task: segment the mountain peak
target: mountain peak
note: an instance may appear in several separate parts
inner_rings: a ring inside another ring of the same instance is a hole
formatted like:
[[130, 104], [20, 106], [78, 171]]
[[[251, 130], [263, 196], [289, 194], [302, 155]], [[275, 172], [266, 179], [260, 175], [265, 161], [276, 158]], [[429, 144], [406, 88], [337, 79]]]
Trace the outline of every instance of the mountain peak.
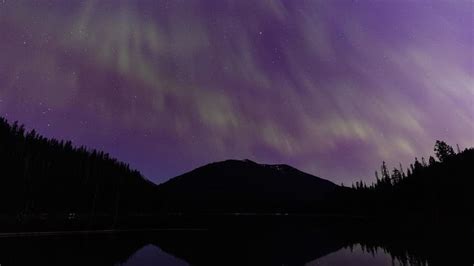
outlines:
[[[185, 206], [193, 206], [193, 208], [207, 208], [214, 209], [226, 202], [232, 202], [232, 205], [251, 210], [256, 206], [274, 206], [280, 202], [314, 202], [324, 199], [339, 187], [331, 182], [303, 172], [284, 164], [260, 164], [244, 158], [244, 160], [228, 160], [212, 163], [198, 168], [161, 184], [159, 188], [167, 198], [166, 202], [179, 202]], [[251, 202], [254, 206], [246, 206]]]

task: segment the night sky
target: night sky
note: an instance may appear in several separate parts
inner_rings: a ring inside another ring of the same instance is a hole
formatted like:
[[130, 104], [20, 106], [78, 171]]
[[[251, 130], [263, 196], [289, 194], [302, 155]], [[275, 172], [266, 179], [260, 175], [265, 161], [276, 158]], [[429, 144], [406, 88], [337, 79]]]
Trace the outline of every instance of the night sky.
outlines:
[[463, 148], [474, 145], [474, 1], [408, 1], [382, 0], [378, 1], [182, 0], [171, 1], [145, 0], [52, 0], [0, 0], [0, 115], [12, 121], [16, 120], [46, 136], [72, 140], [74, 144], [103, 150], [141, 171], [147, 178], [158, 183], [209, 162], [231, 158], [240, 159], [248, 158], [263, 163], [286, 163], [334, 182], [349, 184], [356, 179], [372, 180], [383, 159], [392, 167], [401, 162], [405, 167], [417, 157], [431, 155], [435, 139], [442, 139], [453, 145], [457, 143]]

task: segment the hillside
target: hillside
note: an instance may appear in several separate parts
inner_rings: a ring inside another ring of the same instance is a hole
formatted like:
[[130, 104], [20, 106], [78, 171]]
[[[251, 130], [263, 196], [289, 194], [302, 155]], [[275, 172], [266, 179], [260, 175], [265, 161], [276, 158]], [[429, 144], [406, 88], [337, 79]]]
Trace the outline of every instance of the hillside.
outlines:
[[[175, 227], [185, 220], [187, 226], [194, 226], [192, 217], [207, 216], [203, 221], [218, 220], [214, 218], [218, 215], [234, 218], [238, 216], [293, 216], [304, 215], [306, 224], [336, 217], [346, 223], [352, 223], [350, 219], [360, 219], [383, 218], [384, 222], [377, 225], [400, 225], [416, 228], [420, 225], [447, 223], [472, 226], [473, 219], [474, 148], [455, 151], [443, 141], [437, 141], [435, 147], [436, 158], [430, 157], [427, 163], [422, 157], [421, 162], [417, 160], [405, 170], [401, 166], [390, 171], [384, 162], [380, 171], [381, 175], [376, 174], [376, 182], [370, 185], [358, 181], [352, 188], [338, 186], [331, 182], [306, 173], [284, 164], [274, 165], [261, 164], [248, 160], [229, 160], [206, 165], [157, 185], [144, 178], [139, 172], [99, 151], [73, 147], [72, 143], [42, 137], [34, 131], [26, 132], [23, 127], [0, 118], [0, 228], [4, 231], [114, 228]], [[182, 219], [176, 217], [186, 215]]]
[[315, 208], [324, 207], [319, 205], [337, 190], [338, 186], [331, 182], [300, 171], [287, 165], [269, 165], [261, 164], [248, 160], [228, 160], [209, 164], [174, 178], [158, 186], [158, 190], [164, 204], [163, 209], [167, 211], [218, 212], [242, 212], [279, 211], [301, 209], [311, 206]]
[[33, 131], [25, 132], [24, 127], [15, 123], [11, 125], [4, 119], [0, 118], [0, 159], [1, 167], [0, 190], [0, 224], [5, 227], [32, 223], [55, 224], [61, 221], [68, 220], [72, 223], [91, 226], [95, 224], [109, 226], [120, 216], [151, 212], [154, 207], [156, 185], [145, 179], [138, 171], [132, 170], [127, 165], [109, 157], [109, 155], [99, 151], [73, 147], [71, 142], [67, 142], [44, 138]]
[[455, 152], [453, 148], [442, 141], [437, 141], [434, 149], [437, 159], [431, 156], [427, 162], [423, 157], [420, 162], [417, 158], [406, 170], [398, 167], [390, 171], [384, 162], [380, 170], [381, 176], [376, 175], [376, 182], [370, 185], [358, 182], [354, 188], [340, 198], [347, 203], [343, 206], [347, 212], [375, 216], [385, 216], [398, 223], [413, 224], [414, 220], [423, 221], [424, 226], [428, 223], [455, 223], [458, 227], [462, 224], [474, 224], [474, 195], [473, 191], [474, 183], [474, 148], [469, 148]]

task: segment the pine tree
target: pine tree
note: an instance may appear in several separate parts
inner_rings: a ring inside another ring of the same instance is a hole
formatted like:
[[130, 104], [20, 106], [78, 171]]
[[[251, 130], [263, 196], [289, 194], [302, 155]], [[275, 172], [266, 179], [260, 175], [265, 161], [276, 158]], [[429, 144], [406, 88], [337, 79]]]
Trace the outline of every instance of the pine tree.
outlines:
[[392, 178], [394, 185], [400, 183], [402, 179], [402, 176], [400, 172], [397, 168], [394, 168], [392, 172]]
[[436, 164], [436, 162], [433, 156], [430, 156], [429, 159], [429, 166], [432, 166]]
[[405, 179], [406, 177], [406, 176], [401, 163], [399, 163], [399, 168], [401, 175], [402, 179]]
[[423, 165], [419, 162], [417, 158], [415, 157], [414, 169], [414, 173], [416, 171], [418, 171], [423, 168]]
[[390, 182], [390, 177], [385, 161], [383, 161], [383, 163], [381, 167], [382, 181], [387, 184], [391, 183]]
[[443, 141], [441, 141], [437, 140], [435, 144], [434, 150], [436, 155], [440, 162], [443, 162], [447, 160], [447, 159], [455, 154], [453, 148]]

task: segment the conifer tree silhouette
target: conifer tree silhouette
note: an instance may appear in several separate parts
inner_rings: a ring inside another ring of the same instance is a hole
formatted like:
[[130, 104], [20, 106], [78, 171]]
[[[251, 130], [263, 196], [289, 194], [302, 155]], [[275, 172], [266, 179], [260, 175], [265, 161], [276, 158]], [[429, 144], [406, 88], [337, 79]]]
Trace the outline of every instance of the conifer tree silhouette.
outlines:
[[455, 154], [453, 148], [443, 141], [437, 140], [435, 146], [434, 150], [436, 155], [440, 162], [443, 162]]
[[156, 185], [147, 180], [137, 171], [133, 170], [126, 164], [111, 158], [108, 154], [94, 150], [90, 151], [83, 147], [75, 148], [71, 141], [59, 141], [55, 139], [47, 139], [37, 134], [35, 129], [25, 133], [25, 127], [15, 122], [11, 126], [5, 118], [0, 118], [0, 157], [1, 167], [0, 190], [0, 214], [9, 215], [23, 221], [30, 219], [58, 217], [80, 220], [89, 220], [94, 223], [95, 218], [99, 217], [103, 220], [115, 216], [116, 221], [120, 215], [128, 215], [132, 213], [149, 213], [155, 210], [154, 202]]

